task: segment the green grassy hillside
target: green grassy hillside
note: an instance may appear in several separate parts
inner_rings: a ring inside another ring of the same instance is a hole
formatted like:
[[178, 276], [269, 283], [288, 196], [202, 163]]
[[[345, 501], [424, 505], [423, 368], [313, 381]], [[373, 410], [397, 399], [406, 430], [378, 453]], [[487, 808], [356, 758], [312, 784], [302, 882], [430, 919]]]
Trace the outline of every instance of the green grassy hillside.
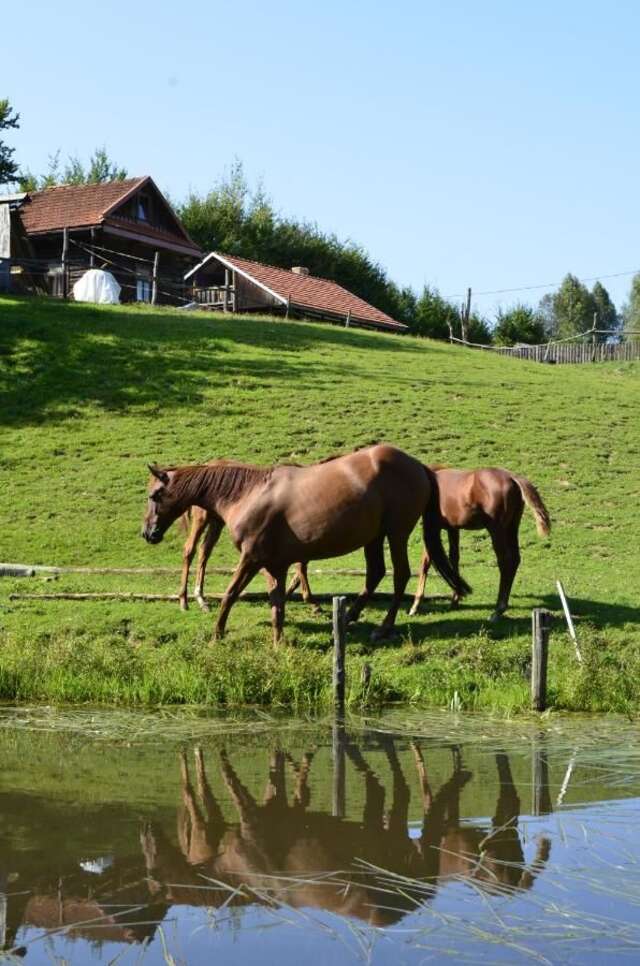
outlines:
[[[502, 465], [527, 475], [539, 486], [554, 521], [550, 540], [539, 540], [529, 513], [521, 530], [523, 560], [508, 617], [495, 627], [486, 624], [497, 591], [497, 571], [488, 537], [472, 533], [461, 536], [461, 568], [475, 592], [459, 612], [437, 599], [417, 618], [399, 617], [401, 641], [372, 651], [368, 636], [383, 607], [372, 607], [349, 636], [351, 701], [361, 701], [359, 665], [366, 659], [374, 667], [369, 699], [391, 698], [448, 704], [456, 691], [464, 707], [526, 707], [530, 609], [538, 604], [558, 609], [553, 582], [560, 576], [573, 600], [587, 661], [580, 672], [559, 622], [552, 641], [551, 696], [558, 707], [635, 709], [640, 701], [640, 635], [637, 624], [640, 469], [640, 367], [634, 364], [561, 367], [535, 365], [426, 341], [264, 318], [230, 318], [137, 307], [99, 308], [53, 302], [0, 298], [0, 560], [32, 564], [179, 567], [182, 534], [175, 530], [155, 549], [139, 539], [149, 460], [173, 464], [226, 456], [254, 462], [309, 461], [376, 440], [390, 440], [423, 460], [464, 466]], [[294, 602], [287, 611], [287, 647], [273, 652], [267, 604], [240, 602], [232, 612], [226, 642], [210, 645], [212, 617], [192, 608], [186, 615], [171, 603], [9, 601], [9, 593], [110, 590], [175, 593], [178, 574], [151, 577], [69, 575], [45, 584], [40, 578], [0, 580], [0, 692], [2, 696], [68, 700], [261, 702], [312, 707], [326, 699], [329, 679], [329, 622]], [[319, 591], [353, 592], [361, 579], [312, 575], [312, 586]], [[232, 566], [237, 553], [224, 537], [211, 564]], [[360, 554], [319, 567], [362, 566]], [[446, 586], [436, 577], [429, 577], [428, 593], [443, 594]], [[207, 588], [220, 591], [226, 579], [212, 574]], [[420, 534], [413, 535], [412, 562], [419, 562]]]

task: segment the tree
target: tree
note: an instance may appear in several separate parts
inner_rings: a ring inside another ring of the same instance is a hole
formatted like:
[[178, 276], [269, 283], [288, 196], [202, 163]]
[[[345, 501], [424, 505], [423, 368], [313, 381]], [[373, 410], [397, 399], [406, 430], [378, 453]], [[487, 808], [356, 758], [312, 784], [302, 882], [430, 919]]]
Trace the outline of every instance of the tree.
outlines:
[[472, 312], [469, 318], [467, 329], [467, 338], [470, 343], [489, 345], [492, 343], [492, 334], [490, 326], [486, 319], [480, 316], [476, 313]]
[[[598, 281], [594, 285], [591, 293], [597, 315], [596, 326], [598, 329], [618, 331], [620, 324], [620, 318], [617, 310], [606, 288]], [[612, 336], [604, 334], [598, 334], [598, 341], [605, 341]]]
[[634, 275], [632, 279], [628, 300], [624, 305], [622, 310], [623, 330], [623, 338], [636, 339], [640, 338], [640, 272]]
[[435, 339], [449, 339], [451, 331], [458, 338], [460, 334], [460, 318], [458, 309], [451, 303], [446, 301], [436, 289], [425, 286], [417, 301], [414, 319], [411, 329], [413, 333]]
[[[18, 180], [19, 175], [17, 162], [13, 158], [15, 149], [8, 146], [4, 141], [0, 139], [0, 185], [14, 182]], [[19, 121], [20, 115], [12, 109], [8, 99], [0, 99], [0, 131], [19, 128]]]
[[539, 312], [529, 306], [518, 304], [505, 311], [499, 309], [496, 319], [496, 324], [493, 331], [494, 342], [498, 345], [511, 346], [516, 343], [535, 344], [543, 343], [546, 337], [544, 320]]
[[549, 340], [554, 338], [557, 331], [557, 322], [554, 305], [554, 297], [553, 293], [548, 293], [542, 297], [536, 310], [543, 326], [546, 339]]
[[559, 289], [552, 297], [555, 326], [554, 337], [560, 339], [577, 335], [592, 328], [596, 304], [593, 296], [586, 286], [576, 277], [569, 273], [565, 277]]
[[49, 156], [47, 173], [39, 176], [27, 171], [20, 178], [21, 189], [25, 191], [35, 191], [58, 185], [71, 184], [75, 185], [101, 183], [124, 180], [128, 173], [124, 167], [120, 167], [110, 159], [105, 146], [95, 148], [86, 165], [76, 156], [70, 156], [64, 168], [60, 164], [60, 150]]

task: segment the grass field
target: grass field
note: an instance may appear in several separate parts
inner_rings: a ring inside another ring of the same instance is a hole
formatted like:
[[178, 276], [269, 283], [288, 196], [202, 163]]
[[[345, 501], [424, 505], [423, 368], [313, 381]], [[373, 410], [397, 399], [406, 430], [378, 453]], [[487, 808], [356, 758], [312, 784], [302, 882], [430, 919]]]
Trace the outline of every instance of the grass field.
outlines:
[[[306, 323], [257, 318], [230, 318], [141, 307], [104, 308], [0, 297], [0, 560], [30, 564], [179, 567], [182, 536], [176, 529], [156, 548], [139, 539], [149, 461], [180, 464], [224, 456], [255, 462], [308, 461], [377, 440], [391, 441], [423, 460], [463, 466], [502, 465], [528, 475], [539, 487], [554, 519], [550, 540], [539, 540], [529, 513], [521, 530], [523, 560], [508, 616], [495, 626], [486, 624], [497, 591], [497, 572], [488, 537], [471, 533], [461, 536], [461, 568], [475, 592], [457, 613], [440, 598], [415, 619], [400, 615], [398, 642], [373, 649], [368, 638], [384, 607], [371, 607], [349, 637], [349, 698], [353, 705], [389, 700], [512, 711], [528, 706], [529, 612], [538, 604], [558, 610], [553, 581], [560, 575], [571, 595], [586, 659], [580, 670], [559, 620], [553, 633], [549, 686], [553, 705], [571, 709], [636, 711], [640, 705], [640, 633], [638, 629], [640, 452], [640, 364], [545, 367], [431, 342]], [[185, 615], [172, 603], [15, 601], [9, 593], [112, 590], [175, 593], [178, 575], [172, 576], [66, 575], [55, 580], [3, 578], [0, 582], [0, 697], [62, 701], [254, 703], [313, 709], [327, 701], [330, 675], [329, 616], [316, 617], [298, 601], [287, 607], [287, 647], [273, 651], [267, 603], [239, 603], [232, 612], [225, 643], [210, 644], [212, 617], [193, 608]], [[360, 578], [311, 575], [314, 590], [351, 593], [361, 584]], [[224, 536], [211, 564], [233, 566], [237, 553]], [[319, 567], [362, 567], [361, 554]], [[369, 691], [362, 694], [361, 664], [373, 666]], [[443, 595], [446, 585], [430, 576], [427, 593]], [[412, 564], [419, 564], [420, 536], [416, 531], [411, 546]], [[212, 575], [207, 588], [222, 591], [226, 578]]]

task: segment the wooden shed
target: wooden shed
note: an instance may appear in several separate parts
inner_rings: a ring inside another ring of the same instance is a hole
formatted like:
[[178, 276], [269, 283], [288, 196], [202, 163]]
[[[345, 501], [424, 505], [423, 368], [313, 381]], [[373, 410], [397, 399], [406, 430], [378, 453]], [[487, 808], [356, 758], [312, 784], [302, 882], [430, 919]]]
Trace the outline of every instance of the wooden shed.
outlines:
[[407, 331], [407, 327], [331, 280], [313, 276], [303, 267], [285, 269], [213, 251], [186, 273], [185, 278], [191, 298], [203, 308], [227, 312], [259, 312], [307, 318], [319, 318], [344, 324], [397, 332]]
[[0, 225], [10, 228], [10, 245], [4, 240], [4, 276], [6, 284], [6, 255], [10, 252], [9, 284], [12, 290], [20, 292], [42, 292], [62, 298], [69, 294], [75, 281], [90, 267], [103, 268], [114, 275], [122, 288], [121, 301], [149, 301], [182, 303], [185, 273], [202, 255], [169, 204], [149, 176], [99, 184], [57, 186], [40, 191], [0, 198], [0, 208], [9, 213], [0, 215]]

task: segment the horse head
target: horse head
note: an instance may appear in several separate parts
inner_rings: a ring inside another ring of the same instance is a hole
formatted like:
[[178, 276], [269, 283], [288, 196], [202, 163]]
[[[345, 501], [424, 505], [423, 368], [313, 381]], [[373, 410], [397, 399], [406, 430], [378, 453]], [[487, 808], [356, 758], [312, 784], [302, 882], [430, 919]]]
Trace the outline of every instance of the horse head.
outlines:
[[172, 485], [175, 474], [173, 470], [164, 470], [156, 465], [148, 464], [151, 474], [148, 489], [147, 509], [144, 518], [141, 536], [150, 544], [158, 544], [163, 538], [164, 534], [171, 525], [184, 511], [182, 503], [172, 491]]

